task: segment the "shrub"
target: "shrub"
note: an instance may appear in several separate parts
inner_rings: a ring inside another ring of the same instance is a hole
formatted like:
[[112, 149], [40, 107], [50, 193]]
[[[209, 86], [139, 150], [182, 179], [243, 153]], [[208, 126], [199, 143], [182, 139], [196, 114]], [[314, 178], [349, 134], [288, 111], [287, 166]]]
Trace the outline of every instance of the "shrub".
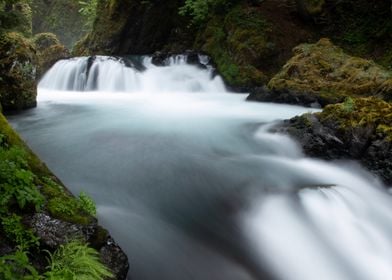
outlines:
[[0, 213], [7, 213], [8, 209], [15, 201], [22, 210], [28, 205], [35, 206], [36, 211], [40, 210], [44, 202], [43, 196], [39, 192], [34, 183], [35, 177], [31, 171], [27, 170], [28, 166], [26, 160], [26, 153], [21, 148], [13, 147], [8, 150], [0, 147], [0, 202]]
[[79, 203], [81, 208], [86, 212], [93, 216], [96, 216], [96, 206], [94, 202], [91, 197], [88, 196], [85, 192], [81, 192], [79, 195]]
[[220, 12], [226, 12], [237, 0], [228, 0], [230, 1], [224, 0], [186, 0], [184, 6], [180, 7], [179, 14], [183, 16], [190, 16], [192, 24], [199, 25], [203, 23], [207, 20], [208, 16], [211, 12], [219, 13]]
[[100, 261], [98, 252], [94, 249], [78, 241], [72, 241], [65, 245], [61, 245], [53, 254], [50, 254], [50, 265], [47, 272], [45, 274], [48, 280], [74, 280], [79, 279], [100, 280], [109, 277], [113, 277], [113, 275]]
[[30, 248], [39, 246], [39, 238], [33, 234], [33, 233], [30, 229], [26, 229], [21, 222], [21, 217], [13, 213], [11, 216], [1, 218], [1, 223], [6, 236], [10, 240], [17, 244], [21, 250], [26, 250]]
[[0, 279], [5, 280], [38, 280], [43, 278], [38, 275], [38, 273], [35, 268], [30, 264], [29, 259], [26, 252], [18, 250], [14, 253], [9, 255], [1, 256], [0, 259]]

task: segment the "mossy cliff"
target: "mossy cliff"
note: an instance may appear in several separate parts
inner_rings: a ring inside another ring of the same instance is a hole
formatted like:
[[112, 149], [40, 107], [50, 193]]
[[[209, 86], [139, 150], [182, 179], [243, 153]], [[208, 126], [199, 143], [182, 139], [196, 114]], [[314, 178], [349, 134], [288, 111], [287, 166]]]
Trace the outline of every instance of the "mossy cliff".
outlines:
[[[128, 269], [127, 257], [115, 243], [106, 231], [98, 225], [95, 216], [95, 207], [91, 199], [83, 193], [78, 198], [74, 197], [48, 169], [30, 150], [8, 124], [4, 117], [0, 113], [0, 243], [0, 278], [5, 280], [18, 279], [40, 279], [39, 274], [48, 278], [57, 274], [57, 279], [70, 279], [70, 273], [78, 273], [84, 279], [104, 279], [105, 275], [113, 274], [114, 279], [125, 279]], [[79, 263], [76, 267], [72, 267], [72, 262], [62, 258], [77, 258], [76, 252], [69, 252], [70, 256], [61, 256], [61, 252], [72, 248], [86, 252], [85, 258], [90, 260], [90, 265]], [[53, 266], [55, 261], [66, 266], [63, 268]], [[107, 273], [103, 265], [107, 265], [111, 272]], [[90, 244], [90, 250], [83, 244]]]
[[392, 185], [392, 163], [390, 160], [392, 156], [392, 104], [373, 97], [366, 98], [347, 98], [345, 102], [338, 104], [326, 106], [321, 113], [307, 114], [292, 119], [285, 122], [283, 126], [283, 131], [287, 132], [299, 142], [306, 154], [316, 157], [320, 157], [326, 159], [353, 159], [357, 160], [368, 169], [378, 176], [388, 185]]

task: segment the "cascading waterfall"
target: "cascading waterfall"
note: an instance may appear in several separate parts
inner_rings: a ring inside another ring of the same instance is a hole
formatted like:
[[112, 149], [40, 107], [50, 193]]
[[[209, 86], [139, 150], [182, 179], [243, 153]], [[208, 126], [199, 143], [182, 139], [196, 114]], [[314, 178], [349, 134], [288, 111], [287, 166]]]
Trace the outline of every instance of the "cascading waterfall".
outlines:
[[[95, 91], [118, 92], [218, 92], [224, 92], [225, 88], [222, 79], [218, 76], [213, 77], [213, 68], [208, 65], [208, 57], [199, 55], [199, 66], [206, 69], [202, 71], [195, 72], [195, 66], [186, 64], [186, 56], [182, 55], [178, 55], [167, 58], [163, 63], [165, 67], [153, 65], [151, 57], [140, 57], [140, 64], [132, 62], [132, 59], [100, 56], [75, 58], [68, 60], [62, 60], [56, 63], [45, 75], [39, 83], [39, 87], [43, 89], [70, 91]], [[166, 68], [170, 67], [170, 71]]]
[[241, 280], [258, 279], [311, 280], [392, 280], [392, 200], [385, 186], [355, 163], [349, 162], [328, 162], [306, 158], [293, 140], [286, 136], [269, 132], [278, 120], [308, 112], [309, 108], [285, 105], [245, 102], [245, 95], [227, 93], [221, 79], [208, 64], [208, 57], [199, 56], [199, 65], [188, 65], [186, 56], [167, 57], [159, 66], [153, 65], [151, 57], [135, 58], [86, 57], [60, 61], [45, 75], [39, 86], [39, 105], [37, 109], [10, 118], [11, 122], [55, 173], [76, 193], [83, 189], [92, 195], [97, 203], [99, 218], [129, 255], [131, 263], [131, 276], [135, 279], [182, 279]]

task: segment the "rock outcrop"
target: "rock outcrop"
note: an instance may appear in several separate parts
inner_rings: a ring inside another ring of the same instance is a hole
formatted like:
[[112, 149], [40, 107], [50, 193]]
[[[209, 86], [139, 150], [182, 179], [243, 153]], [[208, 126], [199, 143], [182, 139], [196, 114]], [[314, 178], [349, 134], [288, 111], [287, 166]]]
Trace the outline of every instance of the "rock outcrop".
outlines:
[[35, 35], [32, 39], [35, 45], [37, 51], [38, 61], [38, 70], [37, 77], [39, 78], [57, 62], [58, 60], [68, 58], [70, 57], [70, 53], [68, 49], [63, 45], [60, 42], [56, 35], [52, 33], [40, 33]]
[[304, 152], [309, 156], [327, 159], [352, 159], [357, 160], [364, 166], [378, 176], [388, 185], [392, 185], [392, 163], [390, 159], [392, 156], [392, 104], [372, 97], [369, 98], [347, 99], [344, 103], [332, 105], [328, 105], [321, 113], [307, 114], [292, 119], [285, 122], [279, 130], [286, 132], [295, 138], [303, 148]]
[[308, 105], [316, 102], [323, 106], [327, 104], [342, 102], [347, 96], [376, 96], [388, 98], [392, 91], [392, 72], [386, 70], [372, 61], [348, 55], [340, 48], [336, 46], [329, 39], [322, 39], [314, 44], [302, 44], [293, 49], [294, 55], [283, 67], [280, 72], [271, 79], [268, 84], [268, 90], [256, 92], [248, 99], [264, 101], [277, 101], [281, 102]]

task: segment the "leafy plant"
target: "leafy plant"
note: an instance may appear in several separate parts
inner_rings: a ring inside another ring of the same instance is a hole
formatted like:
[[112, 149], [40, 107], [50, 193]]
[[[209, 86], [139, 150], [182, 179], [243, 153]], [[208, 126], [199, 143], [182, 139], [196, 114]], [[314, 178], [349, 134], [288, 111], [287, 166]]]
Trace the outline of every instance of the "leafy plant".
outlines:
[[47, 272], [44, 274], [48, 280], [72, 280], [81, 279], [98, 280], [105, 279], [108, 277], [113, 277], [113, 274], [99, 261], [99, 254], [95, 249], [91, 248], [86, 244], [84, 244], [79, 241], [72, 241], [67, 244], [62, 245], [52, 254], [50, 254], [50, 265]]
[[39, 275], [35, 268], [30, 264], [29, 259], [26, 252], [18, 250], [14, 253], [9, 255], [1, 256], [0, 259], [0, 279], [7, 280], [36, 280], [43, 279]]
[[79, 203], [82, 209], [86, 212], [93, 216], [96, 216], [96, 206], [94, 202], [91, 197], [88, 196], [85, 192], [81, 192], [79, 195]]
[[21, 217], [13, 213], [11, 216], [1, 218], [1, 222], [3, 230], [8, 239], [12, 240], [14, 242], [19, 246], [21, 250], [26, 250], [32, 247], [39, 247], [39, 238], [33, 234], [33, 233], [30, 229], [26, 229], [21, 222]]
[[208, 16], [211, 12], [219, 12], [223, 13], [237, 1], [233, 0], [228, 1], [226, 0], [185, 0], [184, 6], [180, 7], [179, 14], [183, 16], [191, 16], [191, 22], [196, 25], [199, 25], [203, 23], [207, 20]]
[[351, 97], [347, 97], [342, 105], [343, 106], [343, 110], [348, 113], [351, 113], [353, 111], [355, 106], [354, 101]]
[[48, 177], [40, 178], [43, 184], [42, 193], [48, 198], [48, 202], [47, 207], [50, 213], [55, 217], [63, 220], [80, 224], [89, 224], [92, 220], [92, 216], [96, 216], [96, 207], [94, 202], [86, 193], [82, 192], [79, 196], [79, 198], [75, 198], [70, 194], [65, 191], [63, 187], [58, 184]]
[[96, 17], [97, 6], [98, 4], [98, 0], [84, 0], [86, 1], [80, 0], [79, 3], [80, 6], [79, 13], [86, 18], [86, 27], [87, 29], [91, 29], [93, 24]]
[[27, 205], [31, 205], [35, 207], [36, 211], [40, 210], [44, 202], [43, 196], [39, 192], [34, 183], [35, 177], [31, 171], [27, 170], [28, 165], [25, 159], [26, 155], [25, 151], [18, 147], [14, 147], [7, 149], [0, 147], [0, 213], [6, 213], [10, 205], [16, 202], [21, 209], [24, 209]]

